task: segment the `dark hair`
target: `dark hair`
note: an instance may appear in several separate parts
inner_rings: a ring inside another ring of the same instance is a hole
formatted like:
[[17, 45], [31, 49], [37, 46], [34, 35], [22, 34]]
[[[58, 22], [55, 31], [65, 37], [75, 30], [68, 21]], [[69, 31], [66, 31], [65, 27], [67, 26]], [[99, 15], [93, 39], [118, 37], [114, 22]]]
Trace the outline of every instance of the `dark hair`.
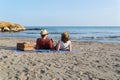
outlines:
[[42, 38], [46, 36], [47, 35], [49, 34], [44, 34], [46, 35], [41, 35]]

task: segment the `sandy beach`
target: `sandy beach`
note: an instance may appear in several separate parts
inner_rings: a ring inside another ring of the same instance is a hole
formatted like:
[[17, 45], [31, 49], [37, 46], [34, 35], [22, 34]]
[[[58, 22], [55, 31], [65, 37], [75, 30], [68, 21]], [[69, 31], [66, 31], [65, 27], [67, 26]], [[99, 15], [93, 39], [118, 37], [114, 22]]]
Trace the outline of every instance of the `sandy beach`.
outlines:
[[24, 38], [0, 38], [0, 80], [120, 80], [120, 43], [114, 43], [90, 42], [82, 42], [72, 41], [72, 46], [73, 50], [76, 50], [76, 52], [65, 52], [59, 53], [61, 52], [56, 52], [52, 51], [48, 53], [46, 52], [25, 51], [17, 51], [16, 48], [16, 44], [19, 42], [29, 42], [35, 44], [36, 39]]

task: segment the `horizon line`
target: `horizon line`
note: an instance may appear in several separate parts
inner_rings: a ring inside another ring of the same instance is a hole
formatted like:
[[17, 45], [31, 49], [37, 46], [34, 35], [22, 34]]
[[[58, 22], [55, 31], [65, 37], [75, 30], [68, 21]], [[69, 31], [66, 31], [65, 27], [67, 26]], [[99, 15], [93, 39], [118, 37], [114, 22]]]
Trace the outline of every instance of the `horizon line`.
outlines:
[[120, 25], [109, 25], [111, 26], [107, 25], [78, 25], [80, 26], [76, 25], [78, 26], [72, 25], [24, 25], [27, 26], [42, 26], [55, 27], [114, 27], [112, 26], [116, 27], [120, 27]]

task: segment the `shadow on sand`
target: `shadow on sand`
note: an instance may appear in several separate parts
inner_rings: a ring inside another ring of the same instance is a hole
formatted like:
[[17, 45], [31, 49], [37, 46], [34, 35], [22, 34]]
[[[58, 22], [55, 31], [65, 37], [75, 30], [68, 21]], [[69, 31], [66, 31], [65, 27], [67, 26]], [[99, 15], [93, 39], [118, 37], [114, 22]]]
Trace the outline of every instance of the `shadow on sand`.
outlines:
[[0, 46], [0, 51], [1, 49], [8, 50], [16, 50], [16, 47], [12, 47], [4, 46]]

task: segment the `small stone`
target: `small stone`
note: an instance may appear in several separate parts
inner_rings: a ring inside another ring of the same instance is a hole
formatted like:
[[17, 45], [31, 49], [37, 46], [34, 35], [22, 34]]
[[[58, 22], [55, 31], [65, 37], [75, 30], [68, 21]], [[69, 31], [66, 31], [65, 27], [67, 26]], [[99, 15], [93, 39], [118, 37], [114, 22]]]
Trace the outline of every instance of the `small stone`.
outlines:
[[45, 70], [41, 70], [41, 73], [44, 74], [45, 72]]
[[10, 66], [6, 67], [9, 68], [10, 68]]
[[34, 67], [36, 64], [33, 64]]
[[1, 61], [4, 59], [0, 58], [0, 62]]
[[116, 70], [117, 74], [120, 74], [120, 70]]
[[3, 58], [8, 58], [8, 56], [3, 56]]

